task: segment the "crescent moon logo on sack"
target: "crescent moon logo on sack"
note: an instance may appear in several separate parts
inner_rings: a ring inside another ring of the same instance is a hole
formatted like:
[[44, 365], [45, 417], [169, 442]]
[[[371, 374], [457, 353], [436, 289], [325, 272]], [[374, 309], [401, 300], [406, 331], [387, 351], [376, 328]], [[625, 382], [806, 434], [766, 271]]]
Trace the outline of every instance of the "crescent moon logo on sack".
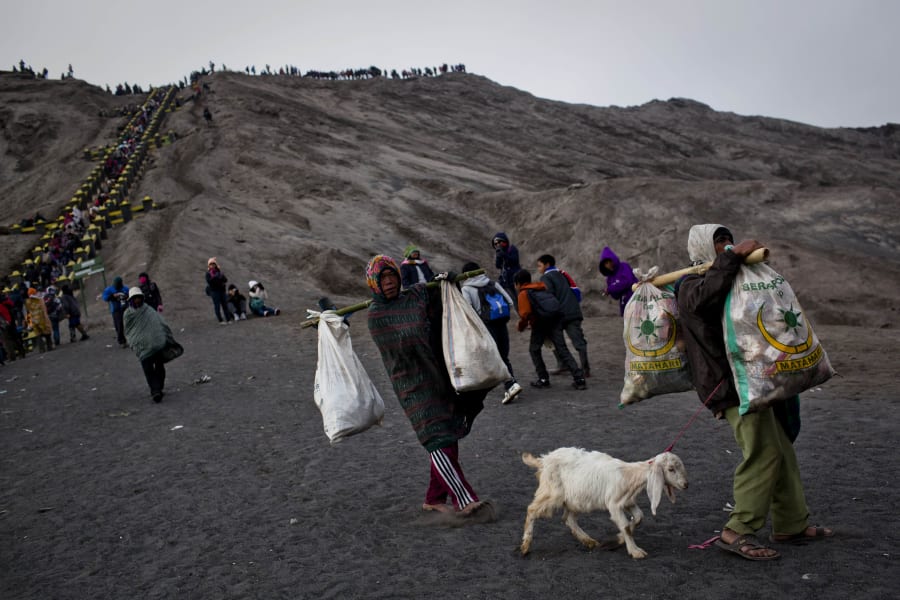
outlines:
[[[757, 325], [760, 332], [764, 338], [771, 346], [784, 353], [789, 354], [799, 354], [805, 352], [811, 348], [813, 344], [813, 334], [812, 329], [807, 322], [806, 326], [808, 333], [806, 340], [802, 343], [797, 345], [787, 345], [780, 342], [765, 328], [762, 315], [765, 303], [759, 309], [757, 317]], [[797, 327], [799, 323], [797, 319], [800, 313], [795, 313], [792, 310], [788, 311], [783, 311], [788, 328]]]
[[[631, 336], [628, 336], [627, 343], [630, 352], [637, 356], [648, 358], [653, 358], [665, 355], [674, 347], [676, 338], [676, 322], [674, 316], [667, 311], [662, 311], [670, 325], [669, 330], [669, 335], [664, 345], [658, 349], [642, 350], [635, 347], [632, 343]], [[649, 339], [651, 334], [655, 335], [654, 331], [646, 331], [645, 326], [654, 330], [658, 328], [653, 321], [648, 319], [641, 322], [641, 327], [637, 328], [641, 334]], [[629, 322], [629, 330], [632, 321], [630, 317]]]

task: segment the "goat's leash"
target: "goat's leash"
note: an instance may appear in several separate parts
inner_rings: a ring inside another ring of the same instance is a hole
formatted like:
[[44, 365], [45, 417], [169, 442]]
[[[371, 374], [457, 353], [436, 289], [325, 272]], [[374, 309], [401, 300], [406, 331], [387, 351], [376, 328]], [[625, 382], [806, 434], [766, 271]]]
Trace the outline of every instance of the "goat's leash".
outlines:
[[711, 392], [705, 401], [689, 420], [688, 422], [676, 436], [669, 446], [663, 452], [670, 452], [674, 449], [675, 444], [684, 434], [704, 408], [706, 408], [709, 402], [721, 386], [725, 381], [724, 377]]
[[[724, 377], [716, 386], [698, 410], [693, 415], [664, 452], [671, 452], [674, 447], [676, 442], [680, 439], [703, 409], [707, 408], [709, 402], [721, 386], [725, 381]], [[705, 549], [711, 547], [716, 541], [720, 539], [720, 536], [715, 536], [698, 544], [690, 544], [687, 549]]]

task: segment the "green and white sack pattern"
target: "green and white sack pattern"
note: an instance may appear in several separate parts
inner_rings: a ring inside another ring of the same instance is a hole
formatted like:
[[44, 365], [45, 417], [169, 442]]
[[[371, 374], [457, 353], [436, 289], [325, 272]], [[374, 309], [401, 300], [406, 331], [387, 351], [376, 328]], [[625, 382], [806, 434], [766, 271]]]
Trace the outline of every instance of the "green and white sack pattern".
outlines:
[[741, 404], [739, 411], [742, 415], [768, 406], [774, 402], [789, 399], [806, 390], [830, 379], [834, 373], [827, 356], [800, 305], [789, 283], [765, 263], [742, 266], [736, 277], [726, 302], [723, 318], [723, 327], [728, 356]]
[[687, 391], [693, 389], [687, 356], [679, 339], [679, 329], [677, 321], [677, 303], [674, 295], [669, 291], [658, 288], [649, 282], [656, 273], [656, 266], [645, 275], [635, 268], [635, 273], [642, 281], [625, 307], [623, 338], [626, 351], [624, 385], [620, 395], [620, 405], [626, 405], [657, 395]]

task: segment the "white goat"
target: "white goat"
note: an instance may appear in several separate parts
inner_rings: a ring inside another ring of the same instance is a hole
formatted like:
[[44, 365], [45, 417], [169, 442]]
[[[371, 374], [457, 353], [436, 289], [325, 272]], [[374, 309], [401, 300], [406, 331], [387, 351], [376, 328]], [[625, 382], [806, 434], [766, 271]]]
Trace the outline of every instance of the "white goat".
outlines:
[[629, 555], [636, 559], [644, 558], [647, 553], [636, 545], [632, 534], [644, 516], [636, 502], [637, 495], [646, 487], [651, 503], [651, 511], [655, 515], [664, 489], [671, 502], [675, 502], [674, 488], [685, 490], [688, 486], [685, 468], [679, 457], [669, 452], [662, 453], [647, 461], [625, 462], [602, 452], [588, 451], [578, 448], [559, 448], [538, 458], [523, 452], [522, 459], [525, 464], [537, 469], [538, 486], [533, 500], [528, 508], [520, 550], [523, 556], [528, 553], [532, 542], [534, 521], [538, 518], [550, 518], [558, 507], [563, 509], [563, 520], [581, 543], [592, 550], [599, 543], [585, 533], [577, 523], [577, 515], [604, 509], [608, 510], [611, 519], [618, 528], [617, 545], [626, 544]]

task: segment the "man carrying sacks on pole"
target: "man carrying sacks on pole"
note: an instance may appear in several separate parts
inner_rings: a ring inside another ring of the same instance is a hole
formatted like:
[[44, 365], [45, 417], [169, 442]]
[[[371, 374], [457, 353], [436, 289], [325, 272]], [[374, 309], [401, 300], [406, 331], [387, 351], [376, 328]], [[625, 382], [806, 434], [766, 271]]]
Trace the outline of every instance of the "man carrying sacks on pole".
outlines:
[[772, 515], [772, 543], [784, 543], [812, 541], [834, 536], [833, 529], [808, 525], [809, 511], [805, 498], [796, 455], [784, 423], [779, 421], [771, 405], [741, 414], [741, 401], [726, 348], [725, 313], [736, 280], [747, 256], [763, 246], [753, 239], [736, 244], [730, 231], [721, 225], [705, 224], [692, 227], [689, 234], [688, 249], [691, 260], [697, 263], [714, 262], [704, 275], [685, 275], [677, 282], [675, 291], [695, 387], [701, 400], [717, 418], [727, 418], [744, 458], [735, 471], [733, 483], [735, 506], [716, 545], [726, 551], [754, 561], [774, 560], [780, 557], [779, 551], [762, 544], [754, 534], [763, 527], [770, 511]]

